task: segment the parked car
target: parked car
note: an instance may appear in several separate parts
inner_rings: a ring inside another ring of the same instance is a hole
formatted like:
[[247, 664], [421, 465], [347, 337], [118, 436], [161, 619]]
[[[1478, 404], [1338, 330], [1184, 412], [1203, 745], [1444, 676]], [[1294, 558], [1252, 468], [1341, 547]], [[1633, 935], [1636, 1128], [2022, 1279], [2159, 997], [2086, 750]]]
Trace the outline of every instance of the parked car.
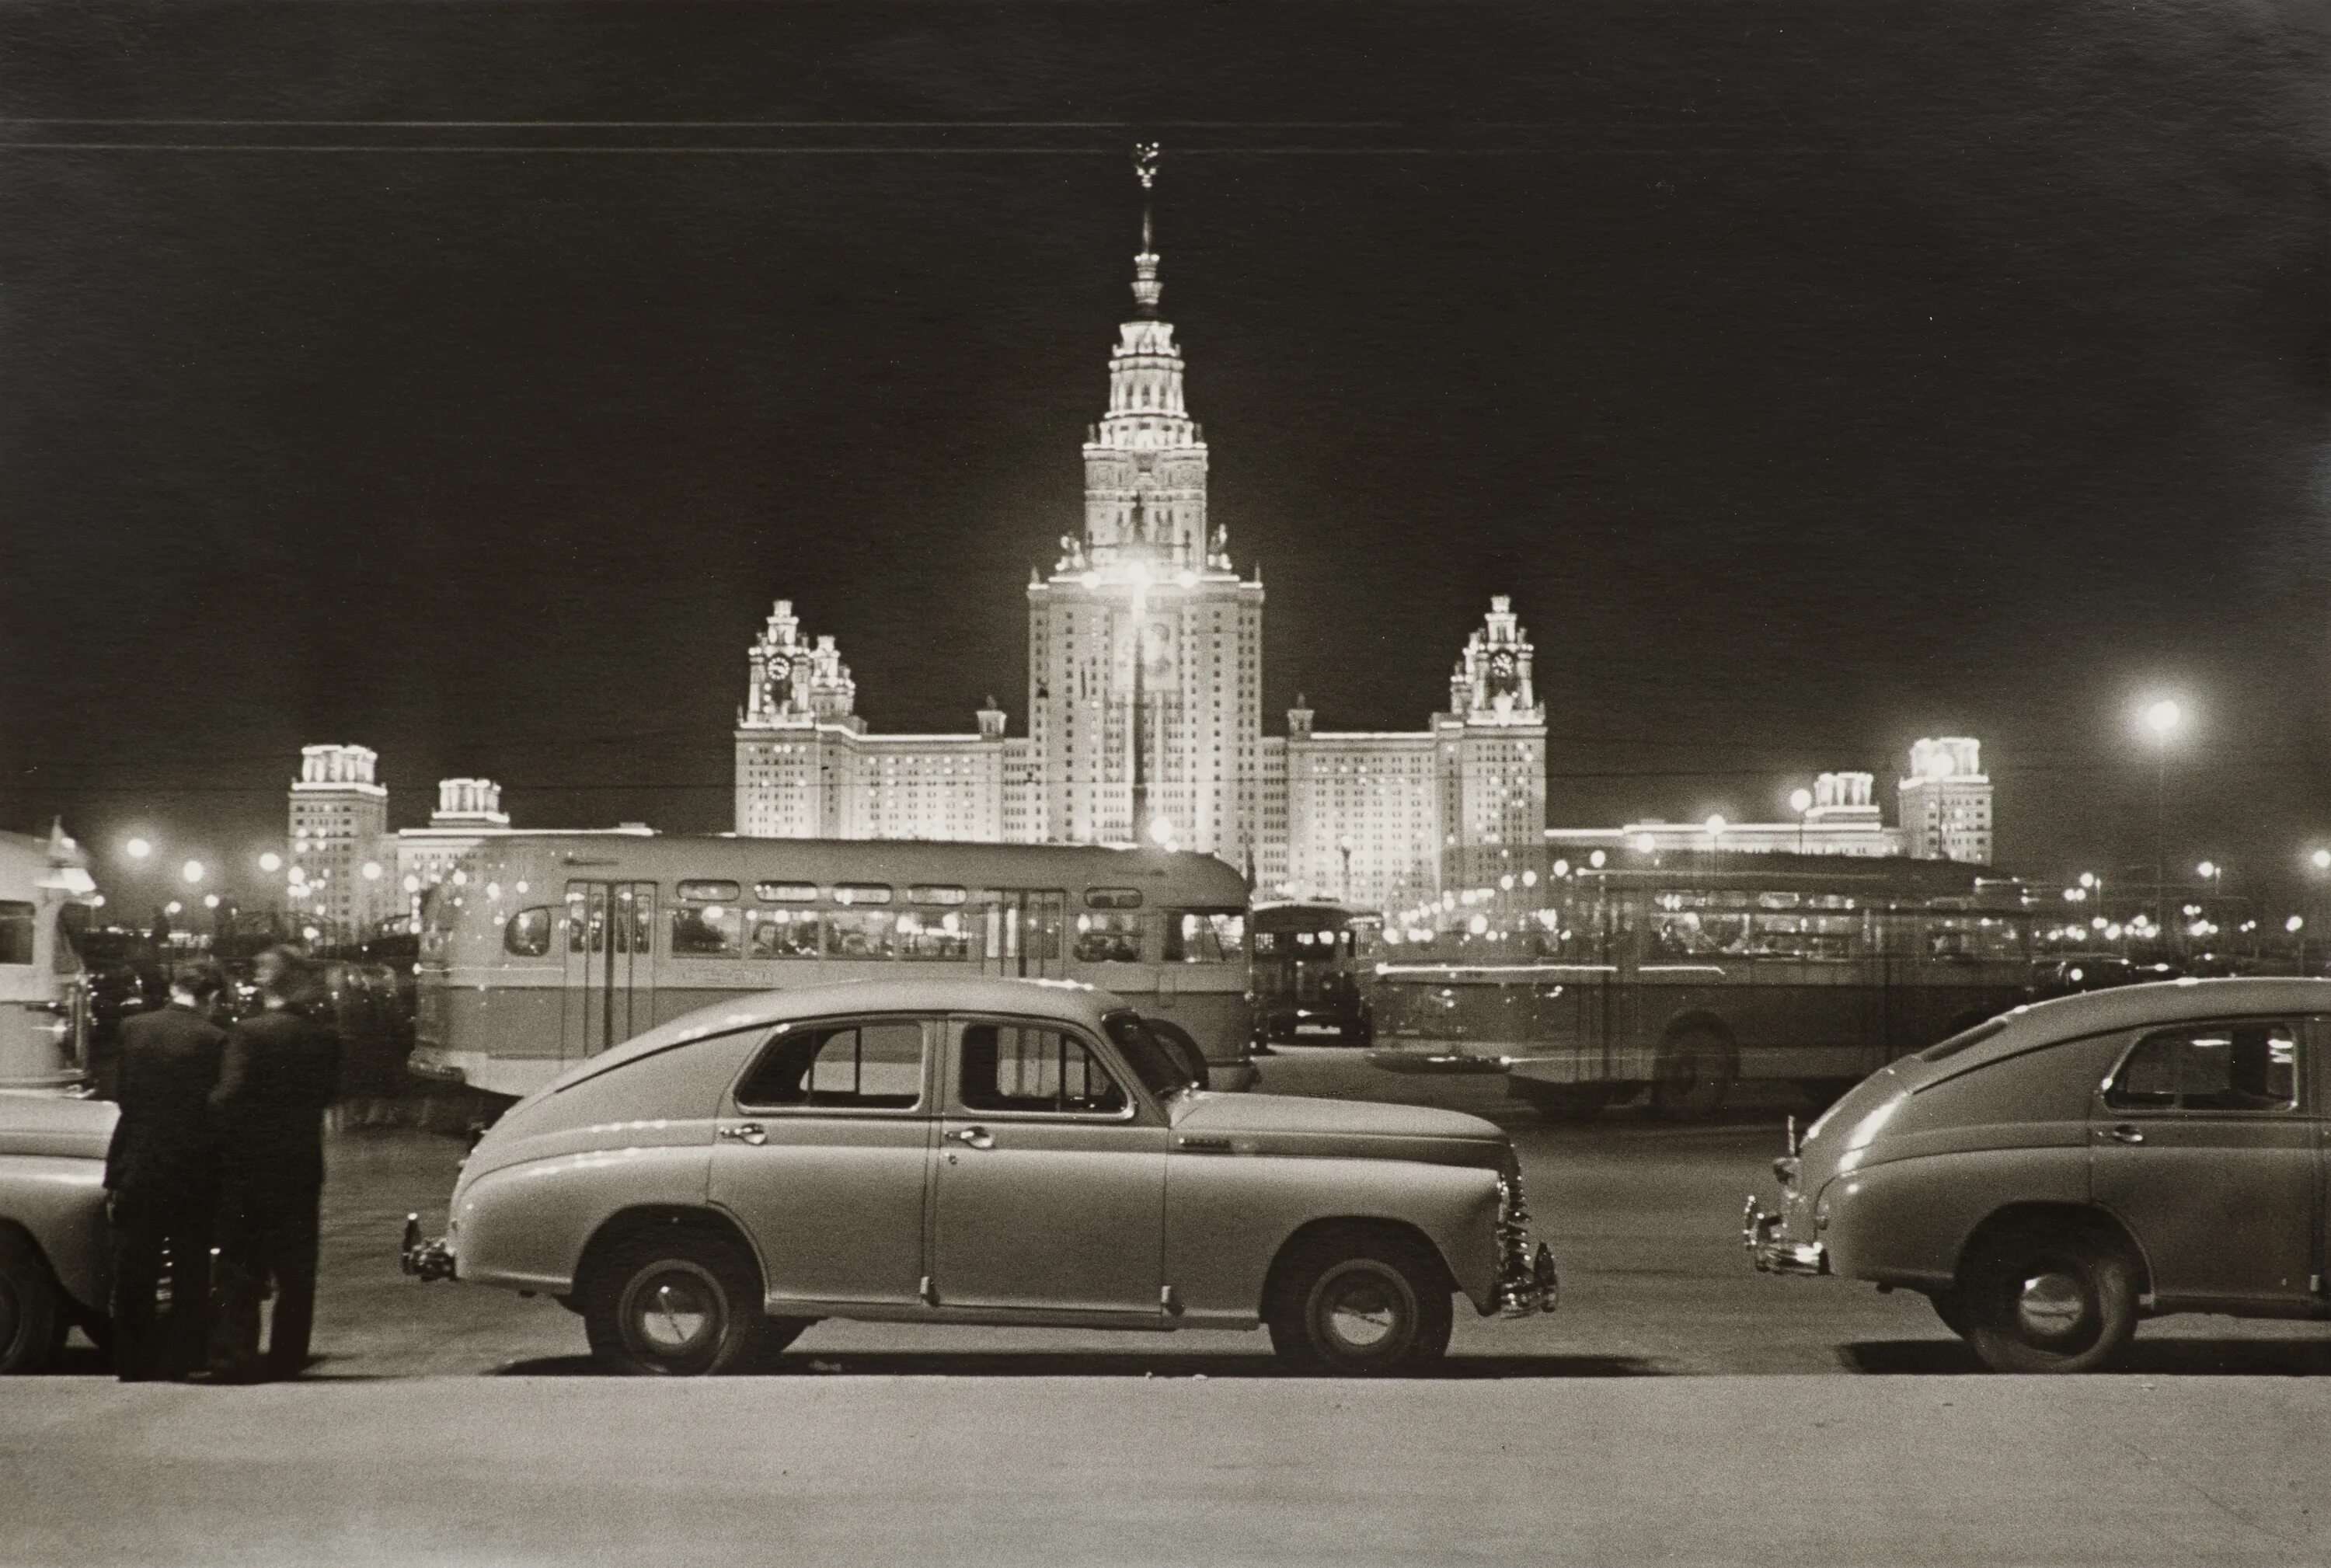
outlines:
[[52, 1362], [71, 1327], [79, 1326], [102, 1344], [106, 1336], [110, 1256], [102, 1184], [104, 1160], [117, 1112], [112, 1103], [51, 1091], [0, 1091], [0, 1373], [39, 1371]]
[[1443, 1352], [1458, 1293], [1482, 1316], [1550, 1310], [1557, 1290], [1550, 1252], [1529, 1248], [1517, 1157], [1502, 1130], [1471, 1117], [1425, 1108], [1204, 1091], [1122, 998], [1079, 984], [933, 977], [799, 988], [727, 1001], [671, 1022], [571, 1069], [506, 1112], [469, 1155], [452, 1194], [448, 1235], [431, 1242], [407, 1220], [407, 1270], [551, 1295], [582, 1315], [594, 1354], [624, 1372], [701, 1374], [746, 1365], [823, 1318], [1156, 1329], [1268, 1327], [1276, 1351], [1299, 1364], [1358, 1373], [1416, 1368]]
[[2177, 981], [2111, 989], [2022, 1006], [1879, 1070], [1842, 1098], [1774, 1167], [1784, 1193], [1777, 1213], [1749, 1198], [1743, 1237], [1758, 1269], [1785, 1274], [1843, 1276], [1923, 1292], [1987, 1365], [2008, 1372], [2079, 1372], [2107, 1364], [2128, 1345], [2139, 1319], [2186, 1311], [2296, 1319], [2331, 1316], [2326, 1288], [2326, 1107], [2331, 1104], [2331, 981], [2239, 978]]

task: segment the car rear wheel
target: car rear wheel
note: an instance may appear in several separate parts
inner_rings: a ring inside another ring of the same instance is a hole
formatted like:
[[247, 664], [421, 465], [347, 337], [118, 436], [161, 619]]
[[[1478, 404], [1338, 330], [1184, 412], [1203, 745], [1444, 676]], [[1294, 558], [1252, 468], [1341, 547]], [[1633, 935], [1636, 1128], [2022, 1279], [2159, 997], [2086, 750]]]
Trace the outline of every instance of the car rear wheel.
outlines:
[[2095, 1229], [2069, 1224], [2020, 1228], [1977, 1240], [1959, 1288], [1968, 1339], [1982, 1361], [1995, 1371], [2012, 1373], [2081, 1373], [2105, 1366], [2122, 1353], [2133, 1338], [2136, 1318], [2137, 1268], [2122, 1243]]
[[69, 1324], [58, 1291], [42, 1258], [20, 1239], [0, 1234], [0, 1373], [34, 1373], [51, 1364], [62, 1348]]
[[1715, 1030], [1705, 1026], [1689, 1029], [1662, 1046], [1656, 1060], [1650, 1099], [1654, 1111], [1667, 1119], [1682, 1122], [1699, 1121], [1713, 1116], [1721, 1108], [1737, 1075], [1736, 1058], [1731, 1042]]
[[1930, 1293], [1929, 1299], [1937, 1316], [1951, 1332], [1963, 1339], [1970, 1337], [1972, 1326], [1964, 1293], [1954, 1288]]
[[1437, 1260], [1409, 1239], [1365, 1231], [1328, 1231], [1307, 1240], [1282, 1266], [1265, 1315], [1274, 1349], [1282, 1359], [1300, 1368], [1351, 1375], [1371, 1375], [1411, 1371], [1435, 1362], [1445, 1353], [1452, 1325], [1451, 1290]]
[[746, 1370], [783, 1347], [809, 1325], [804, 1320], [769, 1320], [763, 1316], [757, 1269], [740, 1245], [723, 1237], [677, 1229], [623, 1242], [599, 1269], [583, 1296], [586, 1334], [594, 1356], [615, 1372], [642, 1375], [704, 1375]]

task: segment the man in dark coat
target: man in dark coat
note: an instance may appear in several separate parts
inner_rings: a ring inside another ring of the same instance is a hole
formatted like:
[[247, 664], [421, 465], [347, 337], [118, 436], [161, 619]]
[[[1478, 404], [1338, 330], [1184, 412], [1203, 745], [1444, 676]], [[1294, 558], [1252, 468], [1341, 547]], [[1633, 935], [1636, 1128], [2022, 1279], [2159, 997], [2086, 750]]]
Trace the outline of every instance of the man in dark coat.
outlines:
[[[341, 1046], [320, 1004], [320, 978], [300, 955], [280, 947], [261, 955], [256, 969], [264, 1010], [234, 1024], [228, 1034], [219, 1081], [211, 1097], [220, 1145], [218, 1225], [220, 1288], [209, 1358], [213, 1376], [228, 1380], [296, 1374], [309, 1361], [318, 1264], [319, 1205], [323, 1177], [322, 1117], [337, 1092]], [[265, 1358], [260, 1355], [260, 1302], [271, 1279], [276, 1300]]]
[[[120, 1109], [109, 1150], [104, 1180], [112, 1222], [114, 1361], [123, 1382], [182, 1377], [203, 1367], [209, 1325], [210, 1257], [216, 1159], [209, 1100], [220, 1074], [226, 1034], [208, 1016], [223, 982], [214, 965], [198, 963], [173, 965], [166, 1006], [125, 1018], [120, 1026], [117, 1096]], [[165, 1338], [156, 1333], [157, 1291], [166, 1250], [169, 1259], [171, 1306]]]

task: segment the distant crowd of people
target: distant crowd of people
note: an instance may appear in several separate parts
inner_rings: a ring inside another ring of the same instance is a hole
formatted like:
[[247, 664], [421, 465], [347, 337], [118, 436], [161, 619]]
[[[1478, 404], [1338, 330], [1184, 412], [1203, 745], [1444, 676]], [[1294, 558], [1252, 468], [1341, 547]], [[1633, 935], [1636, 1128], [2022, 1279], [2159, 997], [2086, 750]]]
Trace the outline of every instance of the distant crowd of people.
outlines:
[[[316, 1290], [324, 1114], [338, 1091], [343, 1054], [323, 971], [294, 949], [278, 946], [260, 955], [255, 966], [260, 1010], [240, 1018], [225, 1003], [226, 976], [208, 959], [172, 964], [167, 1005], [122, 1019], [112, 1087], [120, 1107], [104, 1176], [113, 1237], [112, 1355], [122, 1381], [204, 1377], [220, 1383], [294, 1376], [309, 1364]], [[166, 1257], [170, 1290], [166, 1320], [157, 1314]], [[275, 1306], [262, 1345], [262, 1303], [271, 1295]]]

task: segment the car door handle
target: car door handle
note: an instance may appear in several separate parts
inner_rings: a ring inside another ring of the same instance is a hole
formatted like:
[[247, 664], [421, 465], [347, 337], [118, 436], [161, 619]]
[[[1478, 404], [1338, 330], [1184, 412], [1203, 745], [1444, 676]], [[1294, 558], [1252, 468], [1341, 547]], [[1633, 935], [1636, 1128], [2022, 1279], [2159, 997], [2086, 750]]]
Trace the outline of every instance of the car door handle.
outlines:
[[723, 1126], [718, 1130], [718, 1136], [724, 1139], [741, 1142], [757, 1146], [766, 1143], [766, 1136], [765, 1126], [756, 1122], [747, 1122], [733, 1126]]
[[2134, 1124], [2121, 1123], [2107, 1128], [2106, 1136], [2116, 1142], [2126, 1145], [2137, 1145], [2145, 1142], [2145, 1134]]
[[945, 1136], [947, 1139], [960, 1143], [971, 1148], [985, 1149], [993, 1147], [994, 1139], [985, 1127], [974, 1126], [947, 1131]]

